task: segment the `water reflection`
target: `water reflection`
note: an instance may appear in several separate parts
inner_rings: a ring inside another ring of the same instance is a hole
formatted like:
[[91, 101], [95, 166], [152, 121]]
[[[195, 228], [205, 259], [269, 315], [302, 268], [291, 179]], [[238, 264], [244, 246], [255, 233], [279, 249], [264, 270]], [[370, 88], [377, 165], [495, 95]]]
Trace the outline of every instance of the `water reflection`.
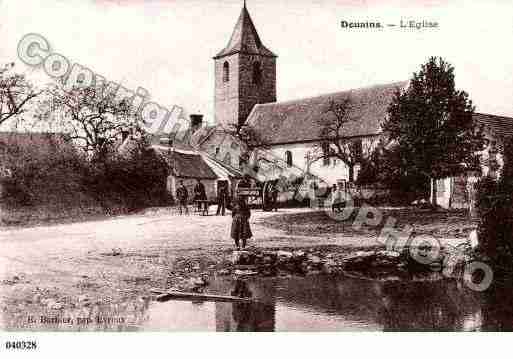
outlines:
[[[251, 299], [251, 301], [223, 302], [205, 302], [175, 301], [161, 302], [138, 301], [119, 304], [99, 305], [56, 311], [31, 313], [36, 317], [73, 318], [73, 324], [65, 323], [27, 323], [27, 313], [4, 313], [4, 322], [7, 330], [36, 330], [61, 331], [65, 330], [124, 331], [138, 330], [155, 331], [388, 331], [513, 331], [513, 282], [498, 282], [483, 293], [473, 292], [456, 280], [421, 281], [397, 281], [381, 282], [337, 276], [308, 276], [287, 278], [255, 278], [244, 280], [230, 278], [214, 279], [208, 288], [208, 292]], [[123, 322], [97, 322], [96, 318], [123, 318]], [[78, 318], [92, 318], [91, 323], [79, 322]]]
[[481, 309], [482, 311], [482, 322], [480, 329], [484, 331], [513, 331], [513, 283], [511, 279], [507, 280], [495, 281], [490, 289], [482, 293]]
[[[216, 314], [216, 331], [243, 331], [248, 332], [269, 331], [273, 331], [275, 326], [274, 315], [275, 317], [275, 307], [272, 303], [256, 302], [242, 302], [226, 303], [217, 302], [215, 306]], [[235, 279], [234, 289], [229, 293], [233, 296], [243, 298], [254, 298], [253, 292], [250, 288], [249, 283], [245, 280]], [[253, 286], [256, 290], [260, 290], [260, 286]]]
[[[213, 320], [215, 324], [210, 324], [202, 330], [231, 331], [354, 331], [358, 330], [373, 331], [441, 331], [492, 330], [497, 324], [486, 325], [484, 296], [467, 289], [457, 281], [446, 280], [422, 282], [381, 282], [342, 277], [320, 276], [286, 278], [238, 280], [225, 279], [214, 281], [210, 290], [215, 293], [253, 298], [254, 302], [220, 303], [210, 303], [203, 306], [205, 317], [214, 312]], [[163, 312], [176, 313], [178, 302], [171, 302], [156, 304], [150, 308], [150, 321], [144, 328], [151, 330], [158, 329], [151, 322], [151, 318]], [[170, 319], [166, 329], [184, 330], [197, 329], [190, 326], [177, 328]], [[182, 313], [187, 306], [182, 303], [179, 309]], [[513, 313], [508, 313], [508, 323], [513, 317]]]
[[381, 288], [382, 316], [383, 329], [389, 331], [443, 331], [466, 330], [477, 330], [480, 326], [480, 321], [475, 319], [480, 316], [479, 300], [474, 294], [455, 281], [438, 281], [429, 283], [416, 282], [410, 283], [384, 284]]

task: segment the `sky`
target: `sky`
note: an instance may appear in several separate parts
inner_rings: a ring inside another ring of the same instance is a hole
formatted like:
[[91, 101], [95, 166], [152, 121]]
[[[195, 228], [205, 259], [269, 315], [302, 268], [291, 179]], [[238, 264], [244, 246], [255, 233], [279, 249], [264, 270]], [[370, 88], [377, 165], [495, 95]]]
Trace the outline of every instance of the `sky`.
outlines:
[[[509, 1], [460, 1], [294, 0], [247, 0], [247, 6], [264, 45], [277, 54], [277, 101], [283, 101], [383, 83], [407, 80], [431, 56], [441, 56], [455, 67], [457, 87], [468, 92], [479, 112], [513, 116], [513, 3]], [[52, 50], [130, 89], [142, 87], [148, 90], [152, 100], [170, 109], [175, 105], [181, 106], [189, 113], [202, 112], [208, 122], [213, 122], [214, 96], [214, 55], [226, 46], [242, 7], [242, 0], [39, 0], [0, 0], [0, 64], [15, 61], [18, 72], [24, 72], [39, 85], [51, 81], [40, 68], [29, 68], [17, 59], [16, 46], [26, 33], [41, 33], [49, 42]], [[375, 21], [399, 24], [400, 20], [435, 21], [439, 23], [439, 29], [402, 29], [398, 27], [381, 29], [341, 29], [341, 20], [352, 21]]]

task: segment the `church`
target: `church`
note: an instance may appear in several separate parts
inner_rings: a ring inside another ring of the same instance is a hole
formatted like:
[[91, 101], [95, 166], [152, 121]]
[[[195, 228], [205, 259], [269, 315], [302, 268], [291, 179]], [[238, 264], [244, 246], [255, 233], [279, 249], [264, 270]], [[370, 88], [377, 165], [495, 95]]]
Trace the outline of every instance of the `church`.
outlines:
[[[213, 57], [215, 70], [215, 126], [200, 126], [191, 136], [191, 145], [198, 151], [206, 154], [233, 171], [243, 171], [245, 162], [241, 156], [246, 145], [231, 135], [229, 129], [235, 126], [249, 126], [258, 134], [265, 146], [251, 148], [251, 163], [261, 170], [256, 172], [258, 179], [266, 181], [285, 176], [304, 177], [327, 186], [354, 181], [358, 175], [359, 163], [351, 165], [331, 156], [322, 156], [322, 145], [326, 138], [322, 125], [323, 121], [329, 121], [332, 114], [327, 111], [331, 102], [340, 103], [347, 99], [351, 100], [348, 117], [354, 119], [343, 126], [340, 135], [341, 140], [352, 142], [360, 152], [372, 151], [384, 135], [380, 125], [387, 116], [388, 107], [396, 91], [404, 89], [409, 85], [407, 81], [390, 83], [282, 102], [277, 101], [276, 83], [277, 79], [277, 54], [263, 44], [246, 6], [244, 4], [227, 45]], [[474, 119], [477, 125], [484, 128], [489, 146], [483, 153], [483, 163], [480, 175], [495, 171], [500, 158], [494, 146], [504, 141], [504, 133], [513, 133], [513, 119], [488, 114], [474, 113]], [[457, 178], [441, 179], [437, 181], [438, 203], [447, 208], [464, 207], [468, 201], [467, 188], [470, 182], [475, 182], [477, 174], [465, 174]], [[263, 171], [266, 178], [259, 178]], [[498, 161], [490, 160], [497, 157]]]
[[[192, 141], [197, 149], [205, 152], [229, 166], [241, 169], [244, 162], [240, 157], [244, 145], [227, 133], [234, 125], [251, 127], [265, 144], [265, 148], [254, 148], [252, 156], [259, 167], [272, 166], [271, 170], [266, 171], [267, 178], [290, 174], [298, 175], [305, 174], [329, 185], [344, 181], [352, 180], [349, 166], [340, 160], [326, 157], [320, 158], [315, 153], [319, 143], [323, 141], [322, 127], [319, 122], [323, 117], [330, 102], [351, 98], [353, 106], [351, 116], [358, 119], [344, 127], [342, 136], [355, 142], [362, 150], [371, 150], [376, 144], [381, 132], [380, 122], [385, 118], [388, 105], [395, 91], [405, 86], [407, 82], [400, 82], [341, 92], [284, 102], [277, 102], [276, 82], [277, 78], [277, 55], [263, 44], [246, 6], [244, 5], [227, 45], [213, 57], [215, 70], [215, 126], [203, 127], [192, 136]], [[357, 164], [354, 170], [357, 176]]]

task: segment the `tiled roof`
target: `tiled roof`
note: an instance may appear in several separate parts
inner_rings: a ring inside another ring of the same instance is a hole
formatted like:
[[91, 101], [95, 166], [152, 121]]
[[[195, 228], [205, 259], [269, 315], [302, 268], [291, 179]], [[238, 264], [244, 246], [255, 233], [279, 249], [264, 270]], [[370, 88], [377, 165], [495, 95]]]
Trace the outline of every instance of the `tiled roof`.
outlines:
[[236, 53], [255, 54], [262, 55], [260, 56], [276, 57], [276, 55], [266, 48], [262, 43], [252, 20], [245, 6], [244, 6], [234, 29], [228, 45], [213, 58], [216, 59]]
[[513, 136], [513, 118], [480, 113], [474, 113], [473, 116], [474, 121], [481, 125], [484, 125], [487, 130], [490, 131], [493, 136], [497, 138], [504, 138]]
[[315, 97], [276, 103], [259, 104], [254, 107], [247, 121], [252, 126], [260, 133], [264, 141], [270, 144], [316, 141], [322, 138], [320, 121], [328, 116], [333, 116], [333, 113], [326, 113], [331, 101], [339, 102], [349, 98], [352, 104], [349, 116], [354, 119], [344, 126], [342, 135], [346, 137], [375, 135], [381, 133], [381, 124], [387, 114], [387, 109], [396, 90], [406, 87], [407, 82], [393, 83], [323, 95]]
[[205, 159], [207, 163], [212, 163], [223, 171], [227, 176], [235, 178], [241, 178], [243, 177], [243, 173], [239, 170], [227, 165], [221, 161], [218, 160], [211, 156], [204, 154], [204, 159]]
[[200, 153], [192, 151], [188, 151], [172, 150], [166, 147], [153, 145], [152, 148], [164, 157], [172, 170], [173, 175], [177, 177], [188, 178], [211, 179], [217, 179], [218, 177], [202, 157]]

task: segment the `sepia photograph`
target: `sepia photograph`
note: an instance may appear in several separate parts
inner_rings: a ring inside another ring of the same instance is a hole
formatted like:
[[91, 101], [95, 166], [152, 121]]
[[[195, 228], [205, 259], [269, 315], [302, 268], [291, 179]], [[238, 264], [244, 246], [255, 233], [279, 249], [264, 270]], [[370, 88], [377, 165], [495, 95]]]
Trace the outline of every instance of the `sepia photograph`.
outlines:
[[249, 0], [0, 0], [0, 312], [1, 350], [7, 353], [40, 350], [36, 334], [89, 332], [99, 336], [128, 331], [132, 342], [145, 333], [266, 332], [344, 333], [348, 342], [356, 332], [374, 332], [377, 339], [385, 332], [513, 332], [513, 48], [513, 4], [507, 1]]

